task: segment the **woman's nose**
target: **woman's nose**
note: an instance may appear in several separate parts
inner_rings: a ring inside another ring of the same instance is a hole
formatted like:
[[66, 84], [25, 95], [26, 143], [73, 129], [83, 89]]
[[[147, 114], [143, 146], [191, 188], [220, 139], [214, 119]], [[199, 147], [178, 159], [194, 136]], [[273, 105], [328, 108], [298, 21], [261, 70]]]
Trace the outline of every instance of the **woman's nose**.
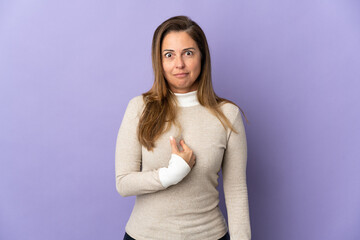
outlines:
[[178, 57], [176, 60], [176, 64], [175, 62], [177, 68], [183, 68], [185, 65], [183, 60], [182, 57]]

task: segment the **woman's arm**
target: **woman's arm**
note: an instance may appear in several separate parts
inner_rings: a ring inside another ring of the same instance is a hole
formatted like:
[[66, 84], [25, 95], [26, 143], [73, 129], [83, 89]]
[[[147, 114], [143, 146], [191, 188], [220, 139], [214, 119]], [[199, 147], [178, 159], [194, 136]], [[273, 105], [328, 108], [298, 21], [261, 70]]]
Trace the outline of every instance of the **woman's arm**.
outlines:
[[224, 155], [222, 170], [225, 200], [227, 209], [230, 235], [232, 240], [250, 240], [251, 236], [250, 219], [249, 215], [248, 196], [246, 178], [247, 152], [247, 143], [245, 130], [239, 109], [237, 107], [237, 113], [233, 122], [233, 126], [239, 134], [231, 131], [229, 132], [227, 146]]
[[120, 195], [125, 196], [137, 195], [155, 192], [166, 189], [166, 188], [179, 182], [190, 172], [190, 167], [186, 161], [182, 157], [177, 154], [171, 154], [168, 167], [165, 167], [148, 171], [141, 171], [142, 155], [142, 147], [137, 138], [137, 128], [143, 104], [142, 100], [142, 96], [131, 99], [129, 102], [122, 121], [118, 134], [116, 143], [115, 160], [116, 188]]
[[164, 189], [159, 178], [159, 169], [143, 172], [140, 171], [142, 159], [142, 148], [140, 143], [137, 138], [137, 127], [141, 112], [141, 103], [142, 99], [138, 96], [130, 100], [127, 107], [120, 127], [118, 132], [116, 144], [115, 157], [116, 188], [120, 195], [125, 196], [137, 195], [159, 191]]

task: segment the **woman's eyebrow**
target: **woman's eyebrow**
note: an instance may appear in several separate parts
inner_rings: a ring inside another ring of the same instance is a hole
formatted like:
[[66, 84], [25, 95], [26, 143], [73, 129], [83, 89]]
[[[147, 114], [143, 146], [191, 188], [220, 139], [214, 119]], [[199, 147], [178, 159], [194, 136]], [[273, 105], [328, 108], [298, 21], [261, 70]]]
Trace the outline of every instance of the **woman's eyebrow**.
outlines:
[[[189, 47], [191, 48], [186, 48], [182, 50], [184, 51], [192, 49], [193, 50], [197, 50], [193, 47]], [[174, 52], [174, 50], [170, 49], [166, 49], [164, 50], [163, 51], [163, 52], [167, 51]]]
[[186, 50], [191, 50], [189, 49], [195, 50], [195, 48], [193, 47], [189, 47], [191, 48], [187, 48], [183, 49], [183, 51]]

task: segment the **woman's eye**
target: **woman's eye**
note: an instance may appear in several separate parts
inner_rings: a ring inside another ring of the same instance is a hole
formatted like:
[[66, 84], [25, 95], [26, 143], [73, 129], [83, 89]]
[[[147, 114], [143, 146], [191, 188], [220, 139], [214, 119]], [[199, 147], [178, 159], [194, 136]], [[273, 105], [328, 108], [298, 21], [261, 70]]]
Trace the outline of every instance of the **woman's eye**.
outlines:
[[188, 56], [190, 56], [194, 53], [191, 51], [187, 51], [184, 53]]
[[166, 53], [165, 56], [167, 58], [171, 57], [173, 55], [170, 53]]

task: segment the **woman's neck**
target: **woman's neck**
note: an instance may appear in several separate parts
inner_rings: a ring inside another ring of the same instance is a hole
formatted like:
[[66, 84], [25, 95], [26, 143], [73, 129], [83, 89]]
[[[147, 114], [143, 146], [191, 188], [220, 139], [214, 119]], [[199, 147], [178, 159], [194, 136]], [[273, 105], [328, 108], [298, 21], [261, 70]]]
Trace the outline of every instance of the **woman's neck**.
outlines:
[[174, 95], [175, 95], [180, 107], [188, 107], [198, 105], [199, 103], [197, 96], [197, 90], [186, 93], [174, 93]]

